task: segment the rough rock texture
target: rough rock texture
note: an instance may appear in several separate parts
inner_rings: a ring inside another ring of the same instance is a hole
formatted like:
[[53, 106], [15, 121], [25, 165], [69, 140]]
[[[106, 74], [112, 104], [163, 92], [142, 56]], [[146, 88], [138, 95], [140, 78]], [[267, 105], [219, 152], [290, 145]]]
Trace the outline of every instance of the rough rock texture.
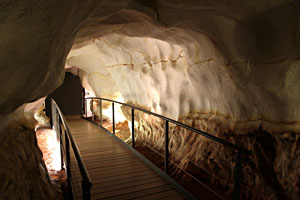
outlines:
[[[218, 1], [209, 2], [189, 1], [154, 1], [146, 3], [139, 1], [120, 1], [113, 4], [105, 3], [88, 19], [77, 35], [66, 62], [68, 70], [80, 76], [85, 87], [97, 96], [113, 98], [121, 94], [125, 102], [130, 102], [213, 134], [249, 149], [253, 154], [244, 166], [246, 187], [242, 189], [248, 199], [297, 199], [299, 195], [300, 166], [299, 157], [299, 118], [300, 85], [298, 79], [300, 72], [299, 58], [300, 54], [299, 42], [299, 17], [300, 3], [295, 1], [252, 2], [246, 3]], [[218, 163], [208, 161], [212, 159], [218, 159], [233, 165], [233, 153], [224, 153], [224, 148], [201, 138], [191, 137], [191, 134], [179, 134], [181, 130], [174, 130], [175, 137], [171, 151], [175, 152], [181, 166], [188, 167], [188, 159], [213, 171], [219, 171], [221, 177], [230, 174], [228, 180], [232, 182], [232, 171]], [[150, 144], [159, 151], [163, 148], [163, 122], [139, 116], [136, 124], [141, 133], [138, 138]], [[194, 146], [189, 150], [182, 141]], [[210, 152], [208, 156], [198, 156], [203, 152]], [[129, 112], [126, 117], [130, 119]]]
[[216, 1], [212, 3], [188, 1], [184, 3], [167, 1], [144, 5], [139, 2], [130, 1], [126, 2], [121, 1], [113, 4], [105, 3], [86, 21], [76, 37], [75, 42], [67, 59], [67, 67], [78, 67], [72, 71], [81, 76], [84, 85], [91, 88], [96, 95], [112, 97], [121, 93], [125, 101], [130, 101], [148, 108], [153, 111], [170, 117], [174, 119], [184, 118], [191, 113], [197, 113], [206, 118], [219, 120], [229, 129], [248, 131], [262, 126], [266, 130], [273, 132], [280, 132], [288, 130], [298, 130], [299, 110], [297, 103], [300, 99], [298, 91], [300, 87], [296, 80], [300, 73], [299, 62], [299, 56], [300, 52], [298, 35], [299, 2], [256, 3], [250, 4], [228, 3]]
[[[202, 119], [194, 116], [182, 120], [183, 123], [207, 132], [250, 150], [253, 154], [249, 157], [243, 155], [242, 199], [298, 199], [300, 194], [300, 173], [299, 175], [300, 162], [299, 133], [293, 132], [286, 132], [282, 134], [271, 134], [259, 128], [256, 130], [242, 134], [237, 134], [233, 131], [224, 131], [222, 125], [213, 120]], [[169, 135], [170, 140], [169, 143], [170, 159], [183, 169], [192, 174], [198, 174], [201, 169], [205, 169], [199, 179], [224, 197], [229, 199], [232, 194], [234, 186], [234, 160], [235, 153], [233, 150], [204, 137], [196, 134], [174, 125], [170, 124]], [[136, 110], [135, 115], [135, 127], [136, 141], [144, 143], [159, 152], [164, 153], [164, 121], [140, 112]], [[123, 112], [129, 120], [131, 111], [123, 107]], [[173, 174], [175, 177], [180, 176], [180, 169], [177, 174]]]
[[[0, 199], [58, 199], [52, 186], [49, 181], [47, 171], [43, 162], [41, 152], [36, 143], [34, 128], [34, 121], [23, 122], [23, 119], [14, 115], [4, 115], [12, 112], [24, 103], [33, 101], [45, 96], [61, 84], [64, 76], [64, 61], [70, 49], [76, 33], [79, 29], [82, 22], [93, 10], [95, 1], [90, 0], [84, 1], [75, 0], [59, 1], [46, 1], [40, 0], [18, 1], [2, 0], [0, 3], [0, 78], [1, 82], [0, 91], [0, 161]], [[5, 124], [5, 120], [10, 123]]]
[[[98, 96], [113, 98], [120, 95], [128, 102], [139, 105], [152, 111], [186, 123], [239, 144], [253, 151], [255, 155], [251, 157], [249, 173], [251, 177], [247, 183], [251, 186], [256, 184], [263, 187], [253, 188], [254, 193], [260, 194], [262, 188], [264, 196], [256, 197], [264, 199], [288, 198], [297, 199], [299, 195], [299, 155], [300, 85], [298, 80], [300, 73], [299, 61], [300, 55], [299, 25], [300, 5], [299, 1], [278, 0], [274, 1], [202, 1], [191, 0], [183, 1], [176, 0], [152, 1], [133, 0], [103, 1], [32, 1], [25, 2], [19, 1], [1, 1], [0, 6], [0, 72], [1, 88], [0, 113], [11, 112], [23, 103], [37, 99], [49, 93], [62, 82], [63, 64], [66, 59], [66, 68], [81, 77], [83, 85], [92, 93]], [[148, 126], [149, 122], [144, 121], [138, 124]], [[66, 58], [73, 41], [73, 47]], [[268, 170], [263, 171], [266, 165]]]
[[58, 193], [51, 184], [43, 158], [43, 156], [37, 144], [34, 127], [37, 122], [34, 119], [32, 115], [28, 113], [24, 115], [23, 111], [24, 107], [21, 107], [15, 112], [9, 115], [10, 116], [1, 117], [0, 136], [0, 199], [45, 199], [61, 199]]
[[0, 98], [0, 114], [11, 112], [23, 103], [33, 101], [45, 96], [55, 89], [63, 82], [64, 72], [63, 68], [65, 59], [71, 47], [75, 34], [79, 29], [82, 22], [93, 10], [95, 1], [91, 0], [85, 1], [74, 0], [60, 1], [44, 1], [40, 0], [18, 1], [13, 1], [5, 0], [0, 2], [0, 53], [1, 57], [0, 62], [0, 77], [1, 83]]

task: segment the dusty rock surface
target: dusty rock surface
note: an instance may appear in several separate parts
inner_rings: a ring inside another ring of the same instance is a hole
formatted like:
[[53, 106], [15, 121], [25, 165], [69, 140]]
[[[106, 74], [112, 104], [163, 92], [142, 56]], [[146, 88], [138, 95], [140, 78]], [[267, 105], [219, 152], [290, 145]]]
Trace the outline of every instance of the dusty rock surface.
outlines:
[[[299, 195], [299, 159], [300, 85], [298, 80], [300, 73], [299, 61], [300, 55], [299, 25], [300, 7], [299, 1], [276, 0], [276, 1], [259, 0], [246, 2], [236, 1], [181, 1], [177, 0], [155, 1], [126, 0], [114, 1], [79, 0], [55, 1], [38, 1], [0, 1], [0, 8], [0, 89], [0, 113], [4, 115], [12, 112], [22, 104], [36, 100], [47, 95], [61, 84], [63, 80], [64, 68], [81, 77], [83, 86], [93, 94], [104, 97], [115, 98], [122, 96], [125, 102], [134, 104], [176, 120], [180, 120], [190, 125], [241, 145], [254, 152], [253, 157], [248, 162], [250, 177], [247, 181], [251, 188], [253, 183], [262, 187], [252, 188], [254, 193], [263, 195], [253, 199], [297, 199]], [[231, 161], [231, 156], [226, 157], [218, 154], [219, 149], [195, 138], [191, 141], [196, 151], [178, 154], [178, 159], [184, 156], [195, 161], [199, 160], [196, 149], [201, 147], [214, 150], [211, 154]], [[138, 127], [151, 130], [150, 125], [161, 127], [160, 122], [147, 122], [140, 116]], [[161, 148], [159, 135], [152, 141], [153, 145]], [[19, 142], [14, 148], [26, 149], [26, 143]], [[8, 138], [2, 141], [4, 147], [13, 145]], [[25, 178], [19, 170], [13, 176]], [[19, 130], [12, 129], [7, 131], [13, 135]], [[174, 148], [180, 148], [179, 136]], [[207, 166], [216, 166], [205, 161]], [[28, 131], [24, 129], [20, 137]], [[147, 135], [141, 137], [149, 140]], [[4, 134], [0, 137], [11, 137]], [[4, 154], [10, 150], [5, 149]]]
[[1, 116], [0, 141], [0, 199], [41, 199], [45, 200], [50, 199], [61, 199], [59, 192], [54, 188], [50, 181], [44, 161], [42, 153], [37, 144], [34, 127], [35, 121], [32, 115], [24, 115], [22, 108], [4, 118]]

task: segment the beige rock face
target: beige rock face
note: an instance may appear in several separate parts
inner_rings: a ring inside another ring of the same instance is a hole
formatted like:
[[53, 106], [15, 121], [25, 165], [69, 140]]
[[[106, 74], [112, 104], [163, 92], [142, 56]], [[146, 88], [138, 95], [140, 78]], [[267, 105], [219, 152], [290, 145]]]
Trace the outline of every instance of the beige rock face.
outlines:
[[[125, 100], [144, 106], [157, 113], [162, 114], [174, 119], [184, 118], [192, 113], [199, 113], [202, 117], [220, 121], [226, 127], [244, 132], [256, 129], [261, 126], [271, 132], [280, 132], [288, 130], [298, 130], [299, 110], [297, 103], [300, 99], [298, 94], [299, 86], [296, 81], [300, 71], [299, 64], [299, 41], [296, 36], [298, 31], [295, 19], [299, 17], [298, 8], [298, 3], [292, 2], [288, 3], [278, 2], [272, 4], [258, 3], [248, 4], [214, 2], [210, 3], [194, 1], [172, 3], [168, 1], [158, 2], [154, 5], [142, 5], [136, 2], [130, 1], [125, 3], [105, 4], [99, 7], [93, 15], [86, 21], [76, 37], [75, 42], [67, 58], [67, 68], [72, 67], [79, 68], [73, 72], [82, 77], [83, 84], [98, 96], [113, 97], [120, 93]], [[107, 15], [107, 10], [115, 11]]]
[[34, 125], [36, 122], [33, 117], [34, 116], [28, 114], [24, 115], [22, 107], [15, 112], [9, 115], [10, 116], [1, 117], [0, 139], [1, 143], [0, 148], [0, 199], [61, 199], [59, 194], [51, 184], [48, 176], [46, 167], [43, 160], [42, 153], [38, 147], [35, 134]]
[[[194, 114], [181, 120], [183, 123], [201, 130], [205, 131], [225, 140], [246, 148], [252, 152], [251, 156], [243, 156], [242, 199], [297, 199], [300, 191], [299, 184], [299, 176], [300, 150], [298, 145], [299, 135], [297, 132], [290, 132], [271, 134], [261, 128], [241, 134], [234, 132], [234, 130], [228, 130], [224, 131], [223, 126], [218, 121], [201, 118], [201, 115]], [[178, 164], [179, 167], [186, 170], [192, 174], [199, 174], [202, 168], [214, 175], [202, 175], [202, 181], [224, 197], [230, 199], [234, 186], [234, 166], [235, 152], [229, 148], [224, 146], [204, 137], [174, 125], [170, 124], [169, 133], [169, 144], [170, 160]], [[141, 142], [146, 144], [160, 153], [164, 153], [164, 121], [155, 117], [151, 117], [136, 110], [135, 115], [135, 126], [136, 142]], [[123, 108], [123, 113], [130, 119], [131, 110]], [[175, 177], [182, 176], [179, 169], [176, 176], [175, 172]]]
[[0, 114], [11, 112], [19, 106], [26, 102], [34, 101], [48, 94], [62, 83], [64, 75], [63, 67], [65, 58], [68, 52], [71, 47], [74, 36], [80, 27], [81, 22], [93, 11], [95, 1], [90, 0], [86, 1], [62, 1], [29, 1], [25, 2], [21, 1], [0, 1], [0, 8], [1, 29], [0, 34], [0, 53], [1, 57], [0, 62], [0, 75], [1, 85], [0, 96], [2, 97], [0, 101]]
[[[299, 195], [299, 155], [300, 151], [298, 143], [299, 127], [299, 98], [298, 91], [300, 86], [296, 81], [300, 71], [299, 58], [300, 53], [298, 36], [299, 3], [278, 1], [271, 4], [256, 2], [249, 4], [232, 3], [216, 1], [212, 3], [191, 1], [165, 1], [150, 5], [142, 5], [136, 2], [131, 1], [127, 3], [106, 4], [98, 9], [78, 33], [73, 46], [67, 58], [66, 68], [81, 77], [84, 86], [97, 96], [113, 98], [121, 94], [125, 102], [130, 102], [171, 118], [208, 132], [251, 150], [253, 155], [245, 159], [243, 192], [246, 199], [297, 199]], [[221, 146], [202, 137], [198, 137], [181, 129], [175, 128], [170, 131], [175, 136], [171, 142], [171, 152], [183, 168], [190, 168], [193, 163], [214, 172], [219, 172], [219, 176], [230, 183], [229, 193], [233, 187], [233, 168], [234, 153]], [[137, 115], [136, 128], [139, 139], [159, 151], [163, 150], [163, 122]], [[128, 120], [131, 115], [124, 110]], [[114, 11], [107, 15], [106, 10]], [[213, 180], [211, 185], [217, 187]], [[187, 145], [194, 146], [191, 150]]]
[[[299, 13], [300, 5], [298, 1], [253, 1], [249, 2], [231, 1], [149, 1], [81, 1], [52, 2], [40, 1], [0, 3], [0, 74], [1, 86], [0, 113], [9, 113], [23, 103], [35, 100], [48, 94], [62, 82], [64, 61], [66, 60], [66, 68], [82, 78], [82, 85], [98, 96], [113, 98], [121, 95], [125, 102], [131, 102], [155, 112], [183, 122], [241, 145], [255, 153], [248, 161], [245, 169], [247, 173], [246, 181], [249, 186], [248, 193], [262, 194], [265, 199], [288, 198], [296, 199], [299, 195], [299, 153], [300, 89], [299, 81], [300, 67]], [[219, 155], [219, 149], [203, 140], [195, 139], [190, 141], [195, 149], [187, 154], [178, 155], [177, 159], [187, 158], [215, 169], [216, 163], [208, 163], [205, 157], [197, 157], [200, 147], [212, 151], [211, 155], [229, 162], [232, 156]], [[150, 129], [150, 124], [161, 127], [160, 122], [148, 122], [140, 118], [139, 128]], [[157, 149], [161, 148], [161, 135], [151, 142]], [[178, 137], [172, 151], [183, 150]], [[140, 135], [146, 141], [150, 140], [147, 135]], [[261, 198], [255, 195], [254, 199]]]
[[65, 1], [4, 1], [0, 1], [0, 78], [1, 82], [0, 91], [0, 158], [0, 199], [59, 199], [55, 191], [50, 183], [41, 152], [36, 143], [34, 128], [34, 120], [24, 121], [23, 118], [15, 115], [3, 115], [12, 112], [24, 103], [36, 100], [48, 94], [62, 83], [64, 74], [64, 61], [71, 47], [75, 34], [79, 30], [81, 22], [93, 11], [95, 1], [88, 0], [88, 1], [69, 0]]

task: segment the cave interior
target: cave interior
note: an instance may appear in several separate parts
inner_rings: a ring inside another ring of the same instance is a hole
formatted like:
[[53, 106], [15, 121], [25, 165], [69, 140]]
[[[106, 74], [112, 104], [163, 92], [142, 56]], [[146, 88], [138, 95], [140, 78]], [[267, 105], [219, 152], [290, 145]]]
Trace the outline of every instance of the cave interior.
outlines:
[[[270, 200], [284, 199], [299, 200], [300, 196], [300, 50], [300, 1], [295, 0], [213, 1], [195, 0], [119, 0], [115, 1], [101, 0], [7, 1], [0, 1], [0, 199], [63, 199], [63, 195], [51, 176], [52, 172], [63, 179], [64, 175], [46, 169], [47, 162], [38, 144], [41, 129], [51, 129], [50, 108], [50, 99], [55, 98], [65, 115], [81, 115], [84, 109], [86, 119], [90, 118], [97, 123], [101, 121], [108, 130], [115, 131], [119, 138], [130, 145], [132, 126], [131, 110], [119, 104], [115, 109], [115, 128], [112, 121], [111, 102], [101, 103], [101, 115], [99, 110], [100, 100], [83, 100], [86, 108], [82, 108], [81, 97], [95, 97], [109, 99], [134, 106], [184, 124], [250, 151], [252, 155], [242, 155], [241, 199]], [[231, 199], [234, 191], [234, 169], [236, 152], [219, 143], [172, 124], [168, 127], [170, 136], [169, 147], [170, 160], [185, 171], [195, 176], [224, 199]], [[157, 166], [163, 169], [163, 159], [151, 151], [164, 152], [164, 141], [165, 121], [136, 110], [133, 128], [136, 132], [136, 149]], [[200, 199], [202, 194], [197, 194], [198, 186], [194, 186], [182, 172], [174, 167], [169, 175], [182, 185], [190, 188], [190, 192]]]

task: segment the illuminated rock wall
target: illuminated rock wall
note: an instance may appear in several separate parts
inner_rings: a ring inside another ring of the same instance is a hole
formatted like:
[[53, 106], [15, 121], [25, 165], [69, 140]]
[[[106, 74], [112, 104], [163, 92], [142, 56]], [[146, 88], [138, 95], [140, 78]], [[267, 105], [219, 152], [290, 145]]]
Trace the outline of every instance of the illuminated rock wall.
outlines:
[[[251, 156], [242, 155], [243, 163], [242, 194], [242, 199], [297, 199], [299, 195], [299, 156], [300, 152], [298, 144], [299, 136], [298, 132], [286, 132], [282, 134], [272, 134], [260, 128], [256, 130], [238, 134], [233, 130], [223, 130], [222, 124], [217, 121], [213, 120], [204, 119], [194, 114], [182, 120], [183, 123], [198, 129], [209, 133], [245, 148], [252, 152]], [[234, 186], [234, 168], [235, 152], [231, 149], [209, 139], [173, 125], [170, 125], [169, 136], [170, 139], [169, 144], [170, 160], [175, 163], [181, 168], [192, 174], [199, 174], [202, 168], [209, 172], [202, 174], [202, 181], [224, 197], [228, 197], [232, 194]], [[150, 117], [146, 114], [136, 111], [135, 114], [135, 125], [136, 143], [141, 142], [149, 146], [164, 155], [164, 120], [159, 120], [155, 117]], [[131, 114], [130, 110], [123, 108], [123, 112], [130, 121]], [[177, 175], [173, 173], [176, 177], [180, 177], [180, 169]]]
[[[66, 69], [81, 77], [83, 86], [97, 96], [112, 98], [122, 95], [125, 102], [134, 104], [208, 132], [249, 149], [254, 153], [250, 158], [246, 158], [244, 192], [246, 198], [259, 199], [291, 198], [296, 200], [300, 193], [299, 182], [300, 149], [298, 143], [300, 111], [298, 104], [300, 99], [298, 79], [300, 71], [299, 62], [300, 53], [298, 36], [299, 3], [274, 2], [270, 5], [263, 2], [244, 4], [215, 1], [211, 3], [197, 1], [179, 2], [167, 1], [144, 5], [129, 0], [129, 3], [106, 4], [99, 8], [78, 33], [73, 46], [67, 58]], [[176, 136], [172, 141], [171, 153], [176, 152], [176, 159], [182, 167], [189, 167], [189, 160], [212, 171], [219, 171], [221, 177], [232, 182], [232, 170], [220, 163], [225, 162], [233, 167], [234, 152], [226, 152], [223, 147], [207, 140], [184, 134], [178, 128], [171, 131]], [[136, 128], [139, 138], [160, 152], [163, 148], [163, 123], [150, 118], [145, 119], [137, 114]], [[193, 148], [188, 150], [182, 141], [189, 143]], [[130, 121], [130, 113], [124, 110], [125, 114]], [[114, 11], [107, 15], [105, 9]], [[209, 156], [202, 154], [209, 151]], [[287, 144], [294, 148], [286, 148]]]
[[[182, 119], [193, 113], [199, 114], [203, 118], [220, 121], [224, 129], [233, 130], [243, 132], [256, 129], [261, 126], [270, 132], [281, 132], [289, 130], [299, 131], [298, 125], [300, 108], [296, 105], [300, 98], [298, 91], [300, 87], [296, 80], [300, 72], [299, 63], [299, 42], [296, 38], [297, 33], [295, 18], [299, 17], [299, 13], [286, 4], [278, 3], [270, 4], [258, 3], [254, 5], [224, 4], [219, 3], [211, 4], [193, 2], [172, 4], [167, 2], [154, 4], [154, 8], [142, 6], [131, 1], [128, 3], [105, 4], [96, 11], [83, 26], [77, 35], [73, 46], [67, 58], [66, 68], [74, 67], [73, 73], [81, 76], [83, 85], [97, 96], [115, 97], [121, 94], [126, 102], [137, 104], [157, 113], [162, 114], [174, 119]], [[108, 16], [104, 9], [115, 11]], [[206, 23], [209, 17], [211, 23]], [[285, 21], [292, 21], [286, 25]], [[295, 35], [294, 39], [289, 35]], [[117, 18], [118, 24], [114, 23]]]
[[[250, 186], [254, 182], [266, 187], [261, 190], [254, 188], [254, 194], [263, 194], [267, 198], [289, 198], [296, 199], [299, 195], [299, 155], [300, 87], [298, 79], [300, 73], [299, 60], [300, 55], [299, 24], [299, 1], [254, 1], [249, 2], [229, 1], [144, 1], [77, 1], [52, 2], [38, 1], [29, 3], [17, 2], [0, 2], [1, 13], [0, 50], [1, 57], [0, 61], [1, 71], [0, 110], [1, 114], [11, 112], [24, 103], [38, 99], [48, 94], [62, 83], [64, 60], [68, 70], [81, 77], [83, 86], [97, 96], [115, 98], [122, 96], [124, 100], [152, 111], [186, 123], [241, 145], [255, 153], [249, 162], [249, 173], [256, 173], [258, 177], [247, 181]], [[185, 157], [197, 160], [195, 156], [198, 150], [193, 151]], [[140, 122], [138, 128], [149, 127], [149, 122]], [[160, 138], [153, 141], [154, 145], [161, 149]], [[202, 146], [207, 149], [214, 148], [200, 144], [195, 147]], [[147, 142], [147, 135], [141, 136]], [[157, 129], [162, 126], [157, 121]], [[268, 166], [268, 170], [263, 170], [264, 166]], [[181, 148], [179, 144], [174, 150]], [[211, 155], [217, 155], [216, 150]], [[198, 143], [193, 139], [192, 144]]]
[[23, 114], [23, 108], [21, 107], [15, 112], [9, 115], [10, 116], [1, 117], [0, 139], [1, 143], [0, 148], [0, 199], [63, 199], [58, 192], [51, 184], [43, 158], [42, 153], [38, 147], [35, 135], [34, 125], [38, 124], [30, 113]]

